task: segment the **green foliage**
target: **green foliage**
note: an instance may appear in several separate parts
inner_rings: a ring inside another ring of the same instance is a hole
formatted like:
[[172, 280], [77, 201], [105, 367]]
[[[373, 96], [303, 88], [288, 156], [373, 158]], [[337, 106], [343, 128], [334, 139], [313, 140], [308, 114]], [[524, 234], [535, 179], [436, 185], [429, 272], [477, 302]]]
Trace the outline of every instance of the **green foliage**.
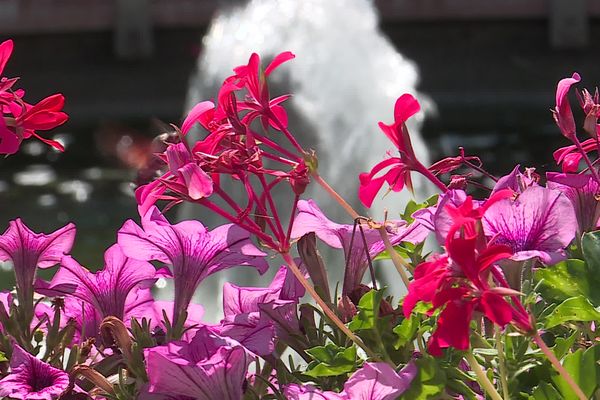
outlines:
[[336, 376], [352, 372], [356, 369], [357, 360], [356, 353], [356, 348], [353, 346], [346, 348], [340, 347], [332, 343], [329, 343], [324, 346], [317, 346], [305, 351], [315, 360], [309, 364], [309, 368], [304, 374], [314, 378]]
[[412, 216], [413, 213], [421, 209], [432, 206], [437, 204], [439, 195], [435, 194], [427, 199], [422, 203], [418, 203], [411, 199], [406, 206], [404, 211], [401, 215], [401, 218], [407, 222], [410, 223], [414, 221], [414, 219]]
[[546, 382], [541, 382], [539, 386], [537, 386], [533, 392], [533, 396], [530, 396], [530, 399], [541, 400], [561, 400], [563, 399], [557, 390], [550, 383]]
[[0, 362], [7, 362], [8, 360], [3, 352], [0, 352]]
[[[597, 364], [600, 359], [600, 346], [596, 345], [586, 350], [580, 349], [575, 352], [568, 355], [564, 358], [563, 365], [567, 371], [582, 390], [588, 398], [595, 392], [598, 387], [600, 376], [600, 366]], [[560, 375], [556, 374], [552, 380], [559, 390], [565, 400], [577, 400], [578, 398], [564, 379]]]
[[557, 306], [547, 318], [545, 322], [545, 328], [551, 328], [569, 321], [593, 321], [600, 320], [600, 312], [590, 303], [588, 299], [582, 296], [578, 296], [567, 299]]
[[394, 346], [397, 350], [398, 349], [413, 341], [414, 340], [420, 324], [421, 320], [419, 316], [412, 314], [409, 319], [404, 319], [401, 323], [394, 328], [393, 331], [398, 337]]
[[444, 390], [447, 382], [447, 376], [440, 364], [440, 359], [429, 356], [423, 356], [422, 358], [415, 360], [419, 372], [411, 384], [409, 388], [400, 398], [402, 400], [421, 400], [437, 398]]

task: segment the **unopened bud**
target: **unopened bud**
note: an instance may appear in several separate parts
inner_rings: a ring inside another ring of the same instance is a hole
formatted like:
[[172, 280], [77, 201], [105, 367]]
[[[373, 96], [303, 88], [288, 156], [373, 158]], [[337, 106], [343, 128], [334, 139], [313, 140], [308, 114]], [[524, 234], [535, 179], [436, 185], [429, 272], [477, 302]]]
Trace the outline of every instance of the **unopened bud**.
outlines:
[[100, 327], [101, 336], [104, 344], [108, 347], [112, 347], [115, 346], [121, 350], [126, 359], [131, 359], [131, 355], [132, 341], [129, 335], [129, 333], [123, 322], [119, 319], [110, 315], [104, 319]]

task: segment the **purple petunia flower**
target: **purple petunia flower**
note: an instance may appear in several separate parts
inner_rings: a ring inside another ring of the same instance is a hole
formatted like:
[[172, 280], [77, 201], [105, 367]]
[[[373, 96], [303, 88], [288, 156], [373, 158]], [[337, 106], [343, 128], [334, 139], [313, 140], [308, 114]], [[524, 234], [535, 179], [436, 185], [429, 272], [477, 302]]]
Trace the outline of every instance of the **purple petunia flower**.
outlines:
[[73, 246], [76, 230], [74, 224], [69, 224], [50, 234], [36, 233], [30, 230], [19, 218], [9, 223], [9, 227], [0, 237], [0, 261], [12, 261], [15, 274], [18, 300], [21, 307], [32, 308], [26, 312], [33, 318], [33, 288], [37, 267], [48, 268], [59, 263], [64, 254], [69, 252]]
[[389, 364], [378, 362], [380, 363], [366, 363], [348, 379], [344, 386], [344, 390], [340, 393], [328, 391], [322, 391], [311, 385], [288, 384], [284, 389], [284, 394], [288, 400], [384, 400], [395, 400], [410, 387], [411, 383], [416, 376], [418, 371], [416, 365], [412, 362], [408, 363], [398, 374]]
[[167, 345], [152, 348], [145, 351], [149, 382], [149, 393], [163, 393], [173, 396], [186, 396], [198, 400], [240, 400], [243, 395], [243, 385], [246, 378], [247, 370], [250, 359], [241, 345], [237, 342], [220, 337], [205, 327], [201, 327], [193, 338], [191, 342], [171, 342]]
[[299, 322], [297, 317], [296, 308], [298, 301], [304, 294], [304, 289], [286, 266], [282, 266], [268, 288], [252, 287], [240, 287], [227, 282], [223, 287], [223, 300], [224, 318], [217, 329], [220, 335], [232, 338], [239, 342], [250, 351], [258, 355], [267, 355], [273, 353], [276, 337], [289, 339], [294, 332], [299, 332]]
[[235, 266], [253, 266], [262, 274], [269, 268], [264, 258], [266, 255], [253, 245], [248, 232], [232, 224], [224, 225], [209, 231], [198, 221], [184, 221], [172, 226], [156, 207], [152, 207], [142, 218], [143, 230], [133, 220], [127, 220], [118, 233], [118, 242], [128, 256], [142, 260], [157, 260], [171, 265], [171, 270], [174, 281], [175, 299], [174, 304], [174, 326], [188, 306], [198, 285], [208, 276], [218, 271]]
[[66, 392], [69, 387], [69, 377], [67, 373], [39, 360], [16, 344], [13, 344], [13, 351], [10, 363], [11, 373], [0, 381], [0, 397], [6, 396], [12, 399], [33, 400], [54, 400], [59, 398]]
[[573, 240], [577, 228], [577, 224], [573, 207], [569, 199], [559, 191], [540, 187], [533, 186], [527, 188], [515, 199], [506, 198], [494, 203], [486, 210], [482, 220], [486, 235], [493, 238], [495, 244], [505, 244], [511, 247], [515, 254], [510, 258], [515, 261], [521, 261], [537, 257], [543, 262], [550, 265], [559, 261], [565, 257], [564, 249]]
[[381, 400], [395, 400], [410, 387], [412, 380], [416, 377], [418, 370], [415, 364], [411, 362], [408, 364], [398, 373], [386, 363], [379, 362], [377, 363], [365, 363], [362, 368], [353, 374], [344, 385], [344, 392], [348, 399]]
[[330, 391], [322, 391], [314, 386], [309, 384], [302, 385], [296, 384], [289, 384], [284, 387], [283, 393], [288, 400], [347, 400], [347, 397], [343, 396], [342, 394]]
[[[323, 241], [332, 248], [343, 248], [348, 268], [345, 272], [343, 286], [343, 294], [347, 295], [359, 286], [368, 266], [368, 262], [365, 249], [359, 229], [357, 228], [352, 242], [353, 225], [338, 224], [328, 219], [313, 200], [300, 200], [297, 206], [299, 212], [292, 229], [292, 238], [299, 238], [308, 233], [313, 232]], [[388, 221], [386, 228], [390, 237], [390, 241], [394, 245], [404, 241], [416, 244], [425, 240], [429, 230], [419, 223], [409, 225], [404, 221]], [[378, 230], [363, 227], [369, 255], [372, 258], [386, 250]]]
[[[97, 336], [99, 325], [105, 317], [112, 316], [119, 318], [127, 323], [132, 316], [143, 316], [147, 308], [152, 307], [153, 299], [148, 289], [155, 281], [155, 269], [150, 263], [126, 257], [116, 243], [105, 252], [105, 268], [99, 272], [93, 273], [83, 267], [70, 256], [63, 257], [60, 268], [49, 284], [38, 280], [37, 291], [43, 294], [53, 296], [67, 296], [66, 311], [80, 322], [81, 331], [85, 331], [85, 336]], [[139, 313], [132, 313], [137, 309]]]
[[510, 189], [517, 193], [522, 193], [527, 187], [534, 186], [538, 186], [535, 178], [534, 177], [534, 172], [532, 168], [526, 168], [525, 174], [520, 172], [520, 165], [516, 165], [510, 174], [504, 176], [499, 179], [494, 186], [492, 194], [504, 189]]
[[582, 237], [583, 233], [595, 230], [597, 228], [600, 217], [600, 202], [597, 197], [600, 193], [600, 187], [592, 175], [588, 174], [583, 175], [577, 174], [547, 173], [548, 187], [552, 189], [560, 190], [571, 202], [573, 205], [578, 225], [578, 237]]

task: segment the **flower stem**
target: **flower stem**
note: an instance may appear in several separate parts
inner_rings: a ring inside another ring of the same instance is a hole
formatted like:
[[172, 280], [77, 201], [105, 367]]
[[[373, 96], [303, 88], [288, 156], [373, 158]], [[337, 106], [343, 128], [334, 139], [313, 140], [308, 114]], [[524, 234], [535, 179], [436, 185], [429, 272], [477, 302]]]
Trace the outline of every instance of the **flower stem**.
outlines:
[[502, 398], [488, 378], [484, 371], [482, 366], [476, 360], [471, 351], [465, 354], [465, 358], [469, 364], [471, 369], [476, 375], [479, 383], [493, 400], [504, 400]]
[[538, 346], [546, 356], [560, 375], [567, 383], [575, 393], [580, 400], [587, 400], [588, 398], [581, 389], [575, 382], [568, 372], [562, 365], [555, 355], [547, 346], [543, 340], [540, 336], [538, 332], [533, 335], [533, 339]]
[[282, 256], [288, 267], [294, 275], [311, 296], [321, 308], [328, 318], [351, 340], [359, 347], [364, 350], [369, 357], [380, 362], [380, 357], [376, 355], [373, 351], [366, 346], [363, 341], [352, 332], [339, 318], [318, 294], [302, 273], [289, 253], [281, 253]]
[[314, 179], [334, 200], [339, 203], [352, 218], [354, 220], [359, 217], [359, 214], [353, 209], [351, 205], [344, 200], [316, 171], [311, 172], [311, 174]]
[[594, 168], [593, 165], [584, 149], [583, 148], [577, 137], [574, 135], [572, 139], [572, 140], [580, 153], [581, 153], [583, 158], [589, 169], [595, 181], [599, 184], [600, 184], [600, 177], [599, 177], [597, 172]]
[[504, 349], [502, 340], [503, 340], [499, 327], [495, 325], [495, 332], [496, 346], [498, 353], [498, 358], [500, 374], [500, 378], [502, 387], [502, 393], [505, 398], [509, 398], [509, 393], [507, 377], [507, 371], [506, 367]]
[[443, 193], [447, 192], [448, 190], [447, 186], [436, 176], [427, 168], [422, 164], [420, 162], [416, 161], [414, 170], [421, 174], [431, 182]]
[[409, 285], [409, 278], [405, 270], [405, 269], [409, 270], [408, 266], [404, 259], [396, 252], [391, 243], [388, 235], [384, 225], [382, 225], [378, 230], [383, 241], [386, 250], [390, 256], [394, 265], [402, 280], [407, 289]]

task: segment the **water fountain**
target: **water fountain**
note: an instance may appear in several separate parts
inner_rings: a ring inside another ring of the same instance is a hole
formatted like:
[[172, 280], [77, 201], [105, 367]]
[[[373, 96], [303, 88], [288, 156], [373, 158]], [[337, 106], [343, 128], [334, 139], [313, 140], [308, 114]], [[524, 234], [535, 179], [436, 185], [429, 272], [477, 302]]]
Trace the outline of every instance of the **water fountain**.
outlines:
[[[379, 130], [377, 121], [393, 122], [393, 105], [398, 96], [406, 92], [416, 94], [427, 112], [432, 109], [431, 103], [416, 93], [418, 75], [416, 66], [396, 51], [391, 42], [379, 30], [377, 13], [372, 0], [252, 0], [245, 5], [226, 10], [216, 16], [203, 40], [203, 47], [195, 75], [191, 80], [188, 98], [188, 109], [199, 101], [214, 97], [220, 84], [236, 65], [245, 64], [250, 54], [255, 51], [267, 60], [282, 51], [290, 50], [298, 57], [280, 69], [273, 76], [282, 92], [293, 93], [293, 97], [287, 104], [291, 114], [290, 125], [299, 136], [300, 142], [316, 149], [322, 166], [320, 172], [344, 197], [357, 203], [358, 172], [367, 171], [384, 157], [394, 147]], [[232, 279], [247, 285], [259, 285], [256, 275], [247, 275], [240, 281], [239, 271], [234, 271], [228, 276], [221, 275], [202, 285], [199, 302], [214, 301], [224, 281]], [[384, 209], [398, 210], [411, 197], [408, 192], [377, 198], [369, 214], [375, 218], [382, 218]], [[314, 198], [333, 220], [351, 222], [341, 209], [316, 187], [306, 195]], [[426, 113], [420, 113], [409, 125], [416, 154], [426, 163], [428, 153], [418, 129]], [[198, 208], [188, 205], [181, 208], [180, 219], [186, 219], [195, 216], [204, 222], [211, 217], [199, 216]], [[430, 191], [422, 180], [415, 176], [415, 191], [421, 199]], [[389, 274], [383, 273], [383, 279], [397, 279], [392, 267]]]

